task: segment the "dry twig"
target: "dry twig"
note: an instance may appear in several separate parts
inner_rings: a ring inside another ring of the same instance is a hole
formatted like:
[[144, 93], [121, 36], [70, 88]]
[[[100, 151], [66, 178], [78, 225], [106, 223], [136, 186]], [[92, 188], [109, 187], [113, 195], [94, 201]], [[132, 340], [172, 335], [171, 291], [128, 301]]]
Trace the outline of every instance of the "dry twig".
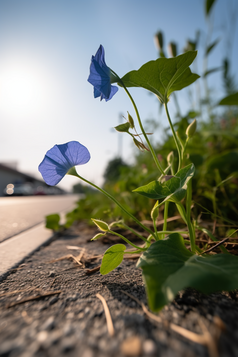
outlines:
[[107, 324], [108, 332], [110, 336], [113, 336], [114, 334], [114, 329], [113, 324], [110, 313], [108, 306], [105, 299], [98, 293], [97, 292], [96, 297], [100, 299], [103, 305], [105, 313]]
[[162, 319], [160, 317], [153, 314], [146, 308], [146, 306], [135, 297], [127, 292], [123, 290], [121, 290], [124, 294], [128, 295], [131, 299], [135, 300], [142, 308], [145, 314], [152, 319], [157, 322], [161, 323], [162, 321]]
[[40, 290], [42, 289], [38, 289], [34, 287], [30, 288], [28, 288], [24, 289], [11, 291], [12, 292], [7, 292], [0, 294], [0, 298], [4, 296], [7, 296], [17, 294], [23, 292], [34, 290]]
[[21, 300], [17, 302], [8, 304], [6, 307], [9, 308], [23, 303], [39, 299], [43, 297], [49, 296], [57, 294], [60, 294], [61, 292], [61, 290], [57, 290], [59, 291], [52, 291], [46, 292], [36, 296], [32, 296]]
[[206, 346], [208, 349], [210, 357], [219, 357], [219, 355], [215, 339], [214, 339], [201, 319], [198, 320], [198, 321], [203, 332], [203, 334], [201, 335], [197, 334], [175, 324], [171, 323], [170, 326], [171, 329], [179, 334], [184, 337], [196, 343]]
[[67, 259], [73, 259], [77, 264], [81, 266], [83, 264], [78, 260], [79, 259], [71, 254], [67, 255], [66, 255], [59, 258], [53, 260], [48, 263], [55, 263], [55, 262]]
[[88, 269], [84, 272], [88, 275], [92, 274], [100, 270], [101, 265], [98, 266], [92, 269]]
[[[203, 332], [203, 334], [201, 335], [197, 334], [177, 325], [176, 325], [172, 323], [168, 324], [164, 321], [164, 325], [169, 327], [174, 331], [186, 338], [196, 343], [201, 344], [207, 347], [209, 352], [210, 357], [219, 357], [219, 355], [216, 343], [220, 336], [221, 328], [222, 327], [220, 327], [218, 332], [214, 338], [209, 331], [201, 319], [198, 321]], [[131, 299], [135, 300], [142, 308], [144, 312], [148, 317], [157, 322], [163, 322], [161, 318], [160, 317], [155, 315], [148, 311], [148, 310], [143, 303], [138, 300], [137, 298], [125, 291], [121, 290], [124, 294], [128, 295]], [[219, 327], [217, 323], [214, 321], [215, 322], [217, 327]], [[222, 321], [218, 322], [221, 324]], [[223, 327], [224, 329], [224, 325], [223, 323]]]

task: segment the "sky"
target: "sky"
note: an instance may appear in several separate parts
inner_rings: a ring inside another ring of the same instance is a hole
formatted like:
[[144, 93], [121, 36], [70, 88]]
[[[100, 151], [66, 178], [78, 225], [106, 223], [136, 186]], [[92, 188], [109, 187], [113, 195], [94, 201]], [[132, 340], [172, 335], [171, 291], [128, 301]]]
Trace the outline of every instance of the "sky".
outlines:
[[[103, 182], [102, 176], [108, 162], [119, 154], [120, 139], [123, 145], [120, 153], [126, 162], [132, 163], [135, 151], [129, 135], [117, 133], [113, 128], [121, 122], [128, 111], [135, 118], [132, 105], [121, 87], [112, 100], [107, 102], [93, 98], [93, 88], [87, 81], [91, 59], [101, 44], [105, 47], [106, 64], [121, 77], [129, 71], [140, 68], [144, 63], [158, 58], [158, 52], [154, 42], [154, 34], [159, 30], [163, 30], [166, 47], [171, 40], [178, 44], [178, 54], [182, 53], [187, 39], [194, 39], [197, 29], [202, 30], [196, 69], [195, 73], [202, 74], [202, 59], [207, 27], [203, 0], [171, 0], [167, 1], [157, 0], [84, 0], [0, 0], [0, 163], [17, 162], [19, 170], [39, 178], [38, 166], [47, 151], [56, 144], [62, 144], [75, 139], [87, 147], [91, 155], [91, 159], [86, 165], [76, 168], [80, 175], [100, 186]], [[237, 73], [235, 63], [238, 56], [238, 28], [233, 29], [229, 14], [238, 17], [236, 0], [217, 0], [211, 15], [213, 26], [210, 43], [219, 37], [220, 42], [210, 56], [208, 68], [219, 67], [224, 56], [228, 54], [232, 59], [232, 72]], [[143, 89], [134, 88], [130, 90], [138, 106], [142, 120], [154, 118], [159, 122], [160, 126], [154, 141], [163, 141], [163, 127], [167, 125], [165, 115], [158, 112], [158, 100]], [[220, 80], [221, 74], [216, 73], [211, 76], [211, 82], [216, 96], [221, 98], [224, 94]], [[186, 89], [177, 94], [184, 114], [191, 104]], [[69, 190], [72, 185], [78, 182], [76, 178], [67, 175], [58, 186]], [[175, 113], [173, 101], [171, 101], [171, 113]], [[233, 48], [229, 48], [227, 38], [233, 43]]]

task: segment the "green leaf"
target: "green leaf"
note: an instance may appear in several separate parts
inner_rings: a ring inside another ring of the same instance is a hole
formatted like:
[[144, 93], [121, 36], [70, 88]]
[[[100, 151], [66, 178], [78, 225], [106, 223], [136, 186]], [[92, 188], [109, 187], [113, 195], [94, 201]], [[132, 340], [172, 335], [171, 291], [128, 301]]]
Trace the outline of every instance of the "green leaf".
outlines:
[[118, 266], [120, 265], [123, 259], [124, 251], [126, 250], [126, 246], [122, 244], [116, 244], [109, 248], [108, 248], [104, 254], [101, 265], [100, 272], [102, 275], [106, 275], [107, 274], [113, 270]]
[[196, 289], [204, 293], [211, 293], [217, 291], [225, 290], [229, 291], [238, 288], [238, 257], [233, 255], [223, 254], [200, 256], [195, 255], [186, 249], [183, 239], [178, 233], [174, 233], [163, 240], [158, 241], [152, 244], [148, 249], [139, 259], [137, 266], [142, 268], [150, 307], [153, 311], [157, 311], [174, 299], [178, 291], [188, 287]]
[[225, 151], [225, 152], [214, 155], [207, 162], [207, 171], [211, 173], [214, 169], [218, 169], [221, 174], [222, 174], [222, 178], [226, 177], [235, 171], [238, 171], [238, 150], [232, 150], [228, 151]]
[[238, 105], [238, 92], [235, 93], [230, 95], [222, 99], [218, 104], [221, 105]]
[[130, 123], [128, 122], [121, 124], [115, 127], [115, 129], [119, 132], [128, 132], [128, 131], [130, 128]]
[[218, 71], [222, 69], [222, 67], [217, 67], [206, 71], [203, 75], [203, 77], [209, 76], [208, 75]]
[[211, 10], [211, 9], [214, 4], [216, 0], [206, 0], [205, 4], [205, 8], [206, 16], [209, 16], [209, 14]]
[[165, 199], [158, 205], [162, 205], [166, 201], [176, 202], [180, 202], [185, 196], [187, 188], [187, 184], [194, 174], [195, 168], [193, 164], [191, 164], [180, 170], [177, 174], [168, 180], [162, 183], [158, 181], [154, 181], [144, 186], [142, 186], [134, 190], [133, 192], [136, 192], [146, 197], [158, 200]]
[[94, 223], [101, 231], [106, 232], [109, 230], [109, 227], [107, 223], [101, 220], [91, 218], [91, 219]]
[[[125, 87], [142, 87], [156, 94], [161, 103], [167, 102], [168, 98], [173, 91], [180, 90], [189, 85], [200, 77], [196, 74], [192, 73], [189, 67], [194, 60], [197, 54], [197, 51], [190, 51], [173, 58], [160, 58], [154, 61], [147, 62], [138, 70], [134, 70], [128, 73], [121, 79]], [[118, 85], [123, 86], [119, 82]]]
[[60, 222], [60, 218], [59, 214], [52, 214], [47, 216], [46, 217], [46, 223], [45, 227], [49, 229], [51, 229], [55, 231], [58, 231], [61, 227], [59, 223]]
[[100, 238], [105, 236], [107, 234], [105, 233], [99, 233], [95, 235], [91, 240], [91, 241], [96, 240]]
[[207, 47], [206, 51], [206, 55], [208, 55], [217, 44], [219, 43], [220, 39], [217, 39]]

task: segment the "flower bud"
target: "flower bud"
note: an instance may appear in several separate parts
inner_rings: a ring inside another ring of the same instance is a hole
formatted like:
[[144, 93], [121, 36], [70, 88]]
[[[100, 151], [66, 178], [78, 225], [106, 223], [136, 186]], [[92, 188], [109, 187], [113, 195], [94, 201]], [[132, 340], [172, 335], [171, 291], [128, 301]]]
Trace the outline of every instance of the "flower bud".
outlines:
[[151, 217], [154, 222], [157, 218], [159, 214], [159, 201], [156, 201], [156, 202], [151, 212]]
[[101, 220], [91, 218], [92, 220], [95, 224], [101, 231], [105, 232], [109, 231], [109, 227], [107, 223]]
[[118, 220], [120, 221], [115, 221], [111, 223], [110, 222], [109, 229], [112, 229], [114, 227], [119, 227], [117, 226], [123, 227], [123, 220]]
[[172, 151], [168, 154], [167, 159], [168, 165], [172, 165], [172, 164], [174, 160], [174, 152]]
[[134, 144], [141, 150], [143, 150], [141, 151], [145, 150], [149, 151], [147, 147], [142, 143], [133, 137]]
[[132, 117], [129, 113], [128, 111], [128, 121], [130, 125], [130, 126], [133, 130], [134, 126], [134, 121]]
[[169, 52], [172, 57], [176, 57], [177, 55], [177, 47], [176, 43], [172, 42], [170, 42], [168, 46], [168, 48]]
[[100, 238], [106, 235], [106, 233], [99, 233], [95, 235], [91, 240], [91, 241], [96, 240], [99, 238]]
[[126, 123], [121, 124], [115, 127], [115, 129], [119, 132], [128, 132], [128, 131], [130, 127], [130, 123], [126, 122]]
[[158, 31], [155, 35], [154, 37], [155, 41], [155, 43], [157, 47], [160, 51], [163, 51], [163, 33], [160, 31]]
[[194, 134], [195, 133], [197, 124], [196, 119], [194, 119], [192, 123], [188, 126], [186, 130], [186, 134], [188, 138], [191, 138]]

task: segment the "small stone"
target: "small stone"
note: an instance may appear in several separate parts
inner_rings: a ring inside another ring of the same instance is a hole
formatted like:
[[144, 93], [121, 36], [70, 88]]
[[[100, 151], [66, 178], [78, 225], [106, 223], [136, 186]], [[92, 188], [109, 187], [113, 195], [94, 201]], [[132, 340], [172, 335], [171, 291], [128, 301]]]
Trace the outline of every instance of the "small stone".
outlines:
[[57, 331], [53, 331], [50, 335], [49, 339], [50, 339], [51, 344], [57, 344], [60, 340], [62, 336], [62, 330], [55, 330]]
[[155, 356], [157, 352], [157, 348], [155, 342], [153, 340], [149, 339], [148, 339], [144, 341], [143, 344], [142, 348], [144, 353], [147, 355], [145, 356]]
[[46, 331], [42, 331], [38, 333], [36, 339], [37, 337], [37, 339], [40, 343], [45, 342], [48, 337], [48, 332]]
[[50, 271], [49, 273], [49, 277], [55, 277], [55, 272], [54, 271]]
[[48, 318], [43, 325], [42, 324], [41, 330], [50, 330], [54, 328], [55, 324], [55, 320], [53, 316], [52, 316]]
[[49, 305], [52, 305], [58, 301], [58, 296], [56, 296], [52, 297], [49, 301]]
[[70, 312], [66, 315], [66, 319], [73, 319], [75, 315], [74, 316], [74, 312]]
[[16, 354], [20, 353], [21, 349], [20, 345], [15, 341], [5, 341], [7, 342], [3, 342], [0, 347], [0, 356], [8, 356], [13, 353], [17, 353]]
[[125, 356], [132, 357], [140, 355], [142, 348], [141, 340], [137, 336], [133, 336], [128, 338], [121, 344], [121, 351]]
[[74, 330], [71, 324], [66, 324], [63, 329], [63, 332], [65, 336], [68, 336], [72, 334]]
[[88, 307], [86, 307], [84, 311], [85, 314], [89, 313], [91, 309]]
[[65, 338], [62, 344], [62, 350], [65, 354], [66, 353], [74, 349], [75, 345], [75, 340], [70, 338], [67, 338], [66, 340]]
[[87, 348], [83, 353], [81, 356], [82, 357], [94, 357], [94, 353], [93, 353], [92, 349]]

